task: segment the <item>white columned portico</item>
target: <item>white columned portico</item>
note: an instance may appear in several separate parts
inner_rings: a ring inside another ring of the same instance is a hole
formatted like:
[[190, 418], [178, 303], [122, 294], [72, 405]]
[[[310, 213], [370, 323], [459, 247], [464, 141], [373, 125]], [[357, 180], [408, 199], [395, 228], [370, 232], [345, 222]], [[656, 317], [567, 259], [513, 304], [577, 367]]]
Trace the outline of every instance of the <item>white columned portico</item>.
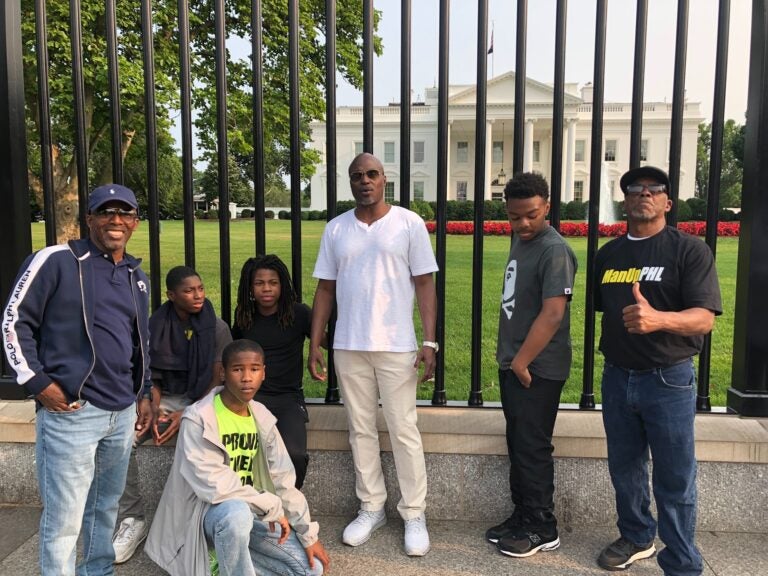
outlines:
[[576, 120], [570, 119], [567, 124], [566, 155], [566, 164], [564, 188], [561, 196], [563, 202], [569, 202], [573, 200], [574, 176], [575, 141], [575, 136]]
[[535, 119], [527, 119], [525, 124], [524, 135], [524, 145], [523, 168], [523, 172], [529, 172], [532, 170], [533, 152], [533, 130]]
[[492, 155], [492, 148], [493, 136], [492, 132], [493, 120], [486, 120], [486, 135], [485, 166], [485, 182], [482, 199], [491, 199], [491, 177]]
[[447, 151], [446, 172], [447, 170], [446, 179], [446, 190], [444, 191], [437, 190], [437, 182], [435, 183], [436, 191], [435, 201], [437, 201], [439, 194], [445, 194], [446, 201], [447, 200], [456, 198], [451, 196], [452, 186], [451, 171], [451, 158], [452, 142], [451, 137], [453, 120], [449, 120], [447, 127]]

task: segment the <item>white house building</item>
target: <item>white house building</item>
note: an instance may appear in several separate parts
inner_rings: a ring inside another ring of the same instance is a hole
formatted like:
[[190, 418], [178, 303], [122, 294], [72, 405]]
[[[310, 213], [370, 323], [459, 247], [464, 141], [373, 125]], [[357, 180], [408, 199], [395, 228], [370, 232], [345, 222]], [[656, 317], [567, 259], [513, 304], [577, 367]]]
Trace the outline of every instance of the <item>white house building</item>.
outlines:
[[[511, 175], [514, 122], [515, 72], [508, 72], [487, 81], [487, 126], [485, 143], [486, 167], [484, 199], [502, 199], [504, 180]], [[579, 89], [577, 84], [565, 84], [562, 201], [589, 200], [592, 105], [592, 85], [588, 84]], [[449, 167], [447, 199], [452, 200], [474, 200], [475, 114], [476, 89], [474, 85], [455, 85], [449, 87]], [[427, 88], [424, 102], [413, 103], [411, 110], [411, 199], [436, 201], [437, 173], [437, 88]], [[526, 101], [523, 170], [536, 171], [550, 179], [552, 158], [552, 105], [554, 92], [553, 87], [528, 78], [526, 85]], [[629, 165], [631, 103], [605, 102], [603, 119], [602, 169], [614, 199], [623, 199], [618, 181]], [[389, 202], [400, 197], [400, 106], [394, 105], [374, 107], [374, 154], [382, 161], [387, 178], [385, 197]], [[337, 112], [337, 200], [351, 200], [352, 196], [346, 172], [349, 163], [363, 148], [363, 107], [338, 107]], [[641, 162], [668, 169], [672, 105], [664, 102], [648, 102], [644, 104], [641, 151]], [[684, 111], [679, 198], [684, 199], [694, 195], [698, 125], [704, 120], [698, 103], [685, 102]], [[322, 159], [311, 181], [312, 198], [311, 210], [326, 209], [327, 168], [325, 164], [326, 126], [324, 122], [313, 122], [311, 146], [321, 152]]]

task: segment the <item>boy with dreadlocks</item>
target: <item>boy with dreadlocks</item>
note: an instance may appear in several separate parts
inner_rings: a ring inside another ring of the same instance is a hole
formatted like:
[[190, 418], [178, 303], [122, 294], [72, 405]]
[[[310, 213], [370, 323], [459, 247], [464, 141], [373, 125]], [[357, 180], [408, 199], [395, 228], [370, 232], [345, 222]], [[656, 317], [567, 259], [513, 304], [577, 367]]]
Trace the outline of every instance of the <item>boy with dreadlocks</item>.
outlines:
[[303, 485], [308, 463], [306, 424], [309, 418], [304, 401], [302, 381], [304, 372], [303, 352], [305, 339], [310, 336], [311, 308], [297, 301], [288, 269], [277, 255], [264, 255], [246, 260], [242, 269], [238, 288], [233, 335], [235, 339], [245, 338], [256, 341], [261, 345], [265, 353], [266, 377], [254, 400], [265, 405], [277, 419], [277, 428], [287, 448], [296, 472], [296, 487], [300, 489]]

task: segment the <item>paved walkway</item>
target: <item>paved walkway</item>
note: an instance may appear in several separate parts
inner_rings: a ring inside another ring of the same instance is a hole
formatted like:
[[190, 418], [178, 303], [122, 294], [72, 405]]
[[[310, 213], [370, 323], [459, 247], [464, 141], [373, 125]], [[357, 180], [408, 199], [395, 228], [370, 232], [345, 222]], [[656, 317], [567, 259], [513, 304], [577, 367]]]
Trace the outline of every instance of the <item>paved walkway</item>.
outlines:
[[[340, 534], [348, 518], [324, 517], [319, 519], [324, 543], [331, 557], [331, 574], [339, 576], [484, 576], [519, 575], [523, 576], [584, 575], [607, 575], [595, 565], [595, 558], [603, 546], [616, 537], [615, 530], [608, 528], [591, 528], [567, 527], [561, 530], [561, 547], [556, 551], [541, 553], [527, 559], [512, 559], [503, 556], [482, 539], [485, 526], [477, 523], [433, 522], [429, 524], [433, 550], [424, 558], [408, 558], [402, 551], [402, 523], [393, 518], [363, 546], [353, 549], [340, 543]], [[715, 532], [701, 532], [696, 536], [705, 561], [705, 576], [765, 576], [768, 572], [768, 534], [742, 534]], [[0, 506], [0, 575], [38, 575], [37, 562], [39, 508]], [[117, 570], [117, 576], [158, 576], [165, 574], [141, 552]], [[634, 576], [661, 575], [654, 558], [636, 563], [629, 572]]]

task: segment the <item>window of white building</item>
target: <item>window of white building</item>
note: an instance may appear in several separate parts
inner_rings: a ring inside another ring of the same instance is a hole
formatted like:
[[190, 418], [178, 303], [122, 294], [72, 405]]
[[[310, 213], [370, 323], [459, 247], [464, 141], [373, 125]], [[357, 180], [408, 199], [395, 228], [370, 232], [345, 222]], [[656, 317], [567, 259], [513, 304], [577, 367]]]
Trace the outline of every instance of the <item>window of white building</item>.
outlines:
[[424, 201], [424, 181], [413, 181], [413, 201]]
[[503, 141], [494, 141], [493, 143], [492, 158], [492, 162], [498, 164], [503, 164]]
[[648, 140], [646, 139], [642, 139], [640, 145], [640, 161], [647, 161], [648, 159]]
[[420, 164], [424, 163], [425, 153], [425, 141], [413, 141], [413, 160], [414, 164]]
[[574, 182], [573, 196], [575, 200], [583, 202], [584, 192], [584, 181], [578, 180]]
[[384, 163], [395, 163], [395, 142], [391, 141], [387, 141], [389, 142], [384, 142]]
[[354, 143], [355, 149], [355, 154], [356, 156], [363, 153], [364, 149], [363, 146], [363, 142], [356, 142]]
[[456, 159], [457, 163], [468, 163], [468, 141], [457, 141], [457, 152]]
[[617, 140], [606, 140], [605, 145], [604, 160], [607, 162], [615, 162], [617, 154]]
[[585, 162], [585, 140], [576, 140], [575, 142], [574, 161], [579, 162]]
[[395, 186], [395, 181], [388, 181], [385, 183], [384, 198], [385, 202], [390, 203], [394, 202]]
[[467, 201], [467, 181], [457, 181], [456, 196], [457, 201]]
[[535, 164], [540, 162], [540, 149], [541, 151], [540, 141], [533, 141], [533, 156], [532, 160]]

